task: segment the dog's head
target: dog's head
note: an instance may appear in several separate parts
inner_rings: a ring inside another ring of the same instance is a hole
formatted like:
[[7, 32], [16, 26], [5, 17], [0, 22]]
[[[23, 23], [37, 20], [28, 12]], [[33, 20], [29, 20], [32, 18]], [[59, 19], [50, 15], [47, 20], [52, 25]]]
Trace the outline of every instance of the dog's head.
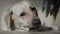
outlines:
[[40, 27], [41, 23], [41, 22], [38, 16], [37, 9], [28, 2], [20, 2], [20, 4], [18, 4], [14, 5], [11, 9], [11, 12], [14, 14], [10, 14], [13, 16], [11, 16], [15, 23], [15, 24], [19, 24], [20, 26], [20, 24], [24, 27], [33, 28], [34, 27], [35, 28]]

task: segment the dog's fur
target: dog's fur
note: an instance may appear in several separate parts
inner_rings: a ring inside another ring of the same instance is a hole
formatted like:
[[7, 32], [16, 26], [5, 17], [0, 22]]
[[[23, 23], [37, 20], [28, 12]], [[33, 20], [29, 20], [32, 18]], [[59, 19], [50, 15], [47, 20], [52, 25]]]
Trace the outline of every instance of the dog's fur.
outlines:
[[[32, 26], [32, 22], [33, 18], [35, 18], [39, 19], [38, 14], [36, 11], [38, 10], [36, 9], [32, 11], [31, 7], [35, 7], [28, 1], [22, 1], [12, 7], [9, 11], [3, 14], [1, 20], [1, 27], [3, 31], [8, 31], [12, 30], [19, 31], [29, 31], [29, 28], [34, 26]], [[52, 25], [46, 27], [52, 27], [54, 30], [58, 30], [58, 28], [54, 26], [50, 26]], [[26, 13], [22, 15], [21, 16], [22, 13]], [[45, 25], [50, 25], [48, 23]], [[28, 26], [29, 27], [24, 27], [24, 26]], [[24, 15], [25, 15], [25, 16], [24, 17]], [[42, 22], [41, 21], [41, 23], [42, 23]], [[49, 23], [50, 23], [50, 22], [49, 21]], [[56, 29], [54, 29], [54, 28], [55, 28]]]

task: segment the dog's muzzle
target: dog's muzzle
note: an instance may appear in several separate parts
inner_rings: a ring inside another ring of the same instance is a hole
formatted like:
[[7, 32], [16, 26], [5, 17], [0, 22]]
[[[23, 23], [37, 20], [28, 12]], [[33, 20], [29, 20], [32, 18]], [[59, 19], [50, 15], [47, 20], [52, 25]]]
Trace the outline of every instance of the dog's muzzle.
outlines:
[[33, 29], [34, 28], [36, 28], [40, 27], [41, 23], [40, 19], [38, 18], [34, 18], [32, 22]]

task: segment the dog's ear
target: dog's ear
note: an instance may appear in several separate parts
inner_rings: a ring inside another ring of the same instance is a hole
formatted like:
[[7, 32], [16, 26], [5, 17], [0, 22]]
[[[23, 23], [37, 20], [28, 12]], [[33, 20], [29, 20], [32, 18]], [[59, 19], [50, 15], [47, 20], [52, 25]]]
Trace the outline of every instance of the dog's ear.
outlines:
[[38, 15], [38, 13], [36, 8], [34, 7], [30, 7], [30, 8], [36, 15], [37, 17]]
[[10, 15], [10, 28], [12, 31], [15, 30], [15, 26], [14, 21], [12, 18], [13, 12], [11, 10]]

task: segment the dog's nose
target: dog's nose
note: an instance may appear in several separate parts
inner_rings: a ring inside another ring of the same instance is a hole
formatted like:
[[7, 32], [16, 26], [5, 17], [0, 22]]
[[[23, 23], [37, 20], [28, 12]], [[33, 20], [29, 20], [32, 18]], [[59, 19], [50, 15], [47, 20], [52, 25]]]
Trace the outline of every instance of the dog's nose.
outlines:
[[42, 24], [41, 23], [40, 19], [33, 19], [33, 23], [32, 21], [33, 25], [32, 23], [33, 27], [38, 27]]

